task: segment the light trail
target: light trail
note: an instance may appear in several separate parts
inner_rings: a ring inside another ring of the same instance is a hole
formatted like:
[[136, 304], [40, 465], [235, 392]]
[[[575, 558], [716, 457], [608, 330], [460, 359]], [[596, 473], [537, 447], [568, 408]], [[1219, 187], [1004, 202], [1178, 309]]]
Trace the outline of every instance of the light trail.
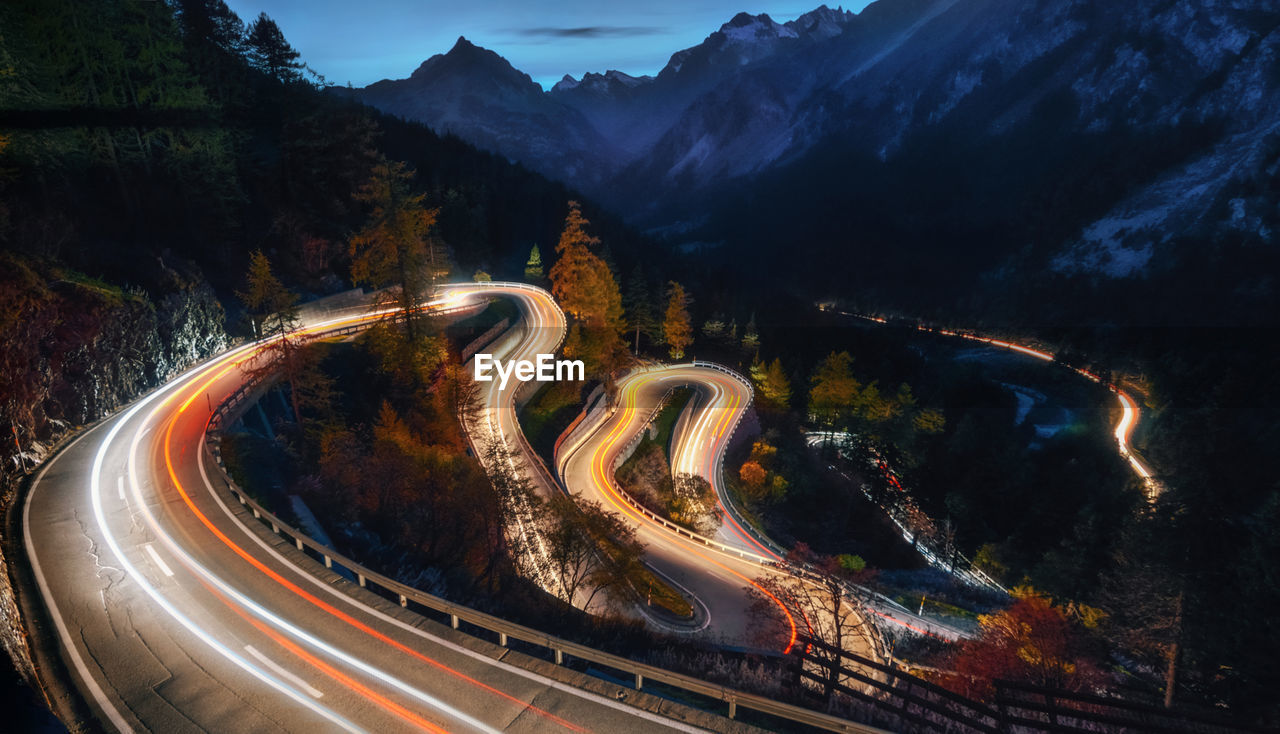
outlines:
[[[620, 396], [622, 418], [615, 421], [616, 425], [600, 443], [591, 458], [592, 476], [595, 487], [618, 510], [638, 524], [644, 524], [665, 531], [666, 529], [635, 509], [622, 497], [620, 489], [616, 488], [610, 470], [620, 450], [625, 429], [632, 429], [625, 433], [633, 435], [638, 421], [638, 413], [636, 409], [636, 396], [640, 386], [652, 380], [654, 376], [650, 374], [627, 382], [621, 387]], [[797, 634], [796, 623], [789, 609], [772, 593], [747, 576], [718, 561], [675, 533], [666, 533], [683, 546], [683, 551], [698, 557], [705, 563], [716, 567], [756, 589], [776, 604], [786, 618], [789, 632], [783, 652], [788, 654], [796, 642]]]
[[[268, 567], [222, 532], [196, 505], [178, 475], [173, 458], [173, 431], [177, 422], [196, 400], [229, 373], [255, 357], [262, 345], [255, 345], [245, 356], [216, 363], [196, 375], [197, 379], [214, 373], [195, 389], [168, 419], [163, 441], [164, 463], [171, 483], [192, 515], [215, 537], [234, 553], [272, 581], [353, 628], [419, 661], [499, 697], [523, 707], [555, 724], [576, 732], [582, 729], [554, 715], [462, 673], [376, 630], [306, 591]], [[261, 617], [354, 666], [362, 668], [365, 672], [480, 730], [488, 730], [478, 720], [399, 680], [319, 641], [264, 609], [217, 578], [183, 551], [159, 526], [142, 499], [139, 489], [135, 489], [135, 496], [153, 530], [184, 563]], [[181, 392], [174, 390], [149, 416], [149, 421], [157, 419], [161, 411], [180, 398]], [[349, 323], [339, 319], [322, 327], [329, 329]], [[135, 435], [133, 454], [143, 434]], [[366, 317], [355, 317], [350, 323], [366, 322]], [[136, 467], [138, 463], [135, 458], [130, 465]]]
[[[254, 665], [219, 641], [179, 610], [150, 583], [127, 558], [114, 535], [110, 532], [102, 502], [101, 478], [106, 455], [111, 444], [124, 426], [142, 409], [167, 391], [160, 391], [145, 398], [128, 411], [123, 418], [115, 423], [95, 454], [90, 481], [91, 503], [96, 522], [103, 531], [103, 539], [125, 572], [162, 610], [210, 648], [229, 661], [301, 705], [346, 731], [360, 732], [358, 727], [333, 711], [315, 702], [312, 698]], [[106, 704], [105, 708], [116, 726], [123, 731], [133, 731], [131, 727], [104, 696], [98, 701]], [[190, 381], [189, 376], [174, 383], [169, 392]], [[140, 433], [135, 435], [135, 443], [141, 440]]]
[[[1159, 495], [1163, 488], [1150, 470], [1133, 451], [1130, 444], [1130, 438], [1140, 419], [1141, 412], [1133, 398], [1115, 383], [1107, 383], [1106, 387], [1116, 395], [1121, 407], [1121, 417], [1113, 431], [1119, 452], [1141, 480], [1149, 500], [1153, 500]], [[983, 336], [971, 333], [931, 327], [921, 324], [916, 324], [917, 331], [966, 339], [1002, 348], [1048, 362], [1056, 361], [1055, 355], [1046, 351], [1008, 341]], [[1103, 382], [1099, 375], [1087, 369], [1064, 364], [1064, 366], [1091, 381], [1099, 384]], [[887, 320], [881, 317], [841, 311], [842, 315], [858, 318], [880, 324], [888, 324]]]

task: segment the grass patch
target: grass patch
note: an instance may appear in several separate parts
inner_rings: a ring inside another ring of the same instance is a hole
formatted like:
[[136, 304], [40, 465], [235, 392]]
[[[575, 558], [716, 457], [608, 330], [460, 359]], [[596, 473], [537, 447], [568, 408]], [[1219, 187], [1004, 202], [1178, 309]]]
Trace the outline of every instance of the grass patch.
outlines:
[[669, 506], [673, 497], [673, 484], [669, 468], [669, 461], [660, 446], [646, 435], [632, 453], [615, 472], [615, 480], [622, 489], [647, 509], [669, 519]]
[[477, 313], [450, 324], [447, 329], [451, 338], [464, 345], [482, 334], [504, 319], [509, 319], [512, 323], [519, 317], [518, 307], [508, 299], [495, 299], [485, 308]]
[[578, 383], [566, 382], [553, 382], [546, 385], [529, 401], [519, 415], [521, 427], [534, 451], [546, 461], [549, 466], [554, 466], [554, 450], [556, 441], [560, 435], [573, 421], [581, 411], [583, 396], [593, 383], [580, 387]]
[[678, 617], [686, 619], [693, 618], [693, 609], [690, 603], [675, 589], [660, 578], [646, 567], [641, 566], [639, 570], [630, 576], [630, 581], [641, 595], [645, 596], [650, 606], [663, 610]]
[[652, 440], [661, 446], [666, 456], [670, 460], [670, 444], [675, 424], [683, 410], [693, 396], [694, 392], [692, 388], [680, 387], [674, 389], [663, 408], [656, 417], [653, 423], [656, 430]]

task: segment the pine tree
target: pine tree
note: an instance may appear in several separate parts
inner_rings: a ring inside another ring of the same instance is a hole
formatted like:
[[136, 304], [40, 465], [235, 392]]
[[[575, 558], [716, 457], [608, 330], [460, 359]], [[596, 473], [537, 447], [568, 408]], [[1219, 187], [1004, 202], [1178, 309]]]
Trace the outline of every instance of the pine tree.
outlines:
[[246, 276], [247, 287], [245, 291], [236, 293], [251, 318], [255, 337], [270, 338], [284, 334], [296, 328], [298, 323], [297, 296], [284, 287], [272, 271], [269, 259], [261, 250], [251, 253], [249, 270]]
[[532, 247], [524, 271], [526, 281], [536, 284], [543, 280], [544, 273], [540, 251], [536, 242]]
[[848, 352], [833, 353], [820, 363], [812, 375], [809, 402], [809, 411], [816, 419], [829, 428], [833, 427], [843, 418], [849, 415], [860, 395], [861, 386], [854, 378], [851, 371], [852, 359]]
[[290, 83], [300, 80], [303, 65], [299, 60], [300, 54], [288, 43], [279, 27], [264, 11], [258, 17], [249, 28], [245, 41], [248, 59], [253, 67], [281, 82]]
[[754, 312], [745, 327], [741, 342], [744, 349], [754, 353], [759, 348], [759, 336], [756, 325]]
[[234, 101], [243, 91], [240, 86], [243, 64], [242, 57], [246, 33], [245, 23], [221, 0], [176, 0], [177, 17], [181, 26], [183, 39], [192, 68], [199, 76], [213, 98], [223, 102]]
[[246, 276], [247, 289], [237, 294], [253, 323], [255, 335], [264, 340], [261, 356], [265, 360], [252, 371], [259, 377], [265, 377], [281, 367], [290, 386], [291, 405], [297, 425], [302, 425], [302, 416], [299, 408], [297, 382], [301, 367], [298, 353], [300, 345], [290, 334], [300, 326], [297, 306], [298, 296], [286, 288], [273, 273], [268, 257], [259, 250], [251, 254], [249, 270]]
[[780, 411], [786, 412], [790, 408], [791, 386], [780, 359], [776, 358], [766, 366], [756, 361], [752, 368], [752, 376], [767, 404]]
[[682, 359], [684, 351], [693, 341], [692, 325], [688, 307], [691, 301], [684, 288], [678, 282], [673, 281], [669, 282], [669, 296], [663, 324], [665, 340], [668, 346], [670, 356], [674, 359]]
[[635, 350], [638, 355], [639, 349], [639, 339], [642, 332], [652, 339], [656, 325], [650, 303], [651, 296], [641, 268], [638, 264], [627, 283], [627, 289], [623, 299], [624, 308], [631, 326], [634, 330]]
[[603, 260], [590, 251], [590, 247], [599, 243], [598, 239], [588, 234], [585, 228], [589, 223], [581, 214], [578, 203], [571, 200], [564, 230], [556, 248], [559, 257], [550, 272], [553, 293], [562, 307], [573, 319], [564, 350], [567, 357], [583, 359], [590, 373], [609, 375], [626, 360], [626, 352], [619, 334], [626, 328], [620, 292], [612, 273]]
[[424, 207], [424, 194], [411, 192], [410, 185], [412, 175], [401, 162], [384, 160], [374, 166], [371, 178], [356, 193], [355, 198], [371, 208], [370, 218], [365, 227], [351, 237], [349, 247], [352, 260], [352, 278], [356, 283], [377, 288], [396, 287], [389, 290], [388, 300], [398, 308], [398, 317], [405, 320], [410, 341], [417, 341], [421, 307], [429, 297], [443, 266], [441, 248], [431, 234], [439, 210]]
[[607, 327], [616, 331], [622, 328], [623, 309], [617, 285], [611, 271], [603, 260], [590, 251], [591, 246], [599, 244], [600, 240], [586, 233], [585, 226], [590, 223], [582, 216], [578, 202], [570, 201], [565, 226], [556, 248], [559, 257], [551, 270], [552, 291], [564, 311], [590, 327]]

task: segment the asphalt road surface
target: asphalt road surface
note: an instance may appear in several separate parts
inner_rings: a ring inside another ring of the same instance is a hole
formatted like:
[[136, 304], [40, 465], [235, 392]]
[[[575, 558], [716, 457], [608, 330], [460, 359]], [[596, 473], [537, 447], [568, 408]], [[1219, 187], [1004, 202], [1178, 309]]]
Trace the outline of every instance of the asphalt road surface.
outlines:
[[225, 354], [198, 366], [84, 434], [44, 466], [30, 491], [23, 517], [28, 556], [68, 667], [98, 719], [113, 729], [169, 731], [586, 731], [689, 729], [686, 725], [566, 685], [501, 660], [502, 649], [462, 641], [455, 632], [416, 617], [352, 584], [314, 575], [316, 564], [247, 519], [226, 493], [203, 440], [211, 408], [245, 381], [242, 365], [256, 350], [251, 345]]

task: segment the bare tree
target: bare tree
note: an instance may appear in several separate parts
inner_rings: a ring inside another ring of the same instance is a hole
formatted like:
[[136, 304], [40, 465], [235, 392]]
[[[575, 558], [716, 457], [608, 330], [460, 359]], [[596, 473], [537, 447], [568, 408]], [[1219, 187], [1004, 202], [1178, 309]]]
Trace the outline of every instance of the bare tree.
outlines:
[[600, 591], [616, 595], [629, 587], [631, 580], [639, 570], [644, 547], [635, 537], [634, 530], [616, 514], [607, 511], [596, 502], [576, 501], [569, 496], [557, 495], [548, 502], [545, 536], [554, 592], [560, 599], [571, 604], [580, 591], [587, 594], [581, 608], [588, 609]]
[[247, 290], [237, 293], [251, 320], [255, 336], [266, 340], [250, 372], [255, 379], [263, 379], [282, 369], [290, 387], [291, 406], [297, 425], [302, 426], [302, 418], [298, 398], [298, 378], [302, 368], [299, 352], [301, 345], [298, 338], [290, 335], [301, 325], [298, 313], [298, 296], [286, 288], [273, 273], [268, 257], [259, 250], [251, 254], [249, 270], [246, 275]]
[[[493, 553], [499, 556], [507, 554], [524, 575], [535, 577], [545, 588], [548, 574], [548, 563], [541, 549], [540, 534], [545, 523], [546, 507], [525, 477], [517, 458], [498, 438], [492, 438], [484, 448], [484, 465], [494, 490], [500, 499], [501, 516], [493, 519], [496, 526], [492, 535]], [[491, 559], [491, 567], [497, 559]]]
[[[873, 638], [874, 631], [860, 609], [859, 586], [875, 575], [858, 558], [849, 556], [826, 556], [813, 553], [806, 544], [800, 543], [788, 556], [787, 561], [800, 572], [793, 574], [769, 574], [754, 579], [757, 585], [746, 589], [752, 600], [749, 612], [757, 624], [756, 628], [763, 641], [773, 642], [790, 634], [791, 623], [795, 624], [799, 633], [833, 648], [814, 647], [812, 654], [820, 660], [824, 670], [823, 697], [829, 700], [840, 680], [842, 659], [836, 651], [854, 651]], [[780, 614], [779, 604], [786, 608], [790, 619]]]

